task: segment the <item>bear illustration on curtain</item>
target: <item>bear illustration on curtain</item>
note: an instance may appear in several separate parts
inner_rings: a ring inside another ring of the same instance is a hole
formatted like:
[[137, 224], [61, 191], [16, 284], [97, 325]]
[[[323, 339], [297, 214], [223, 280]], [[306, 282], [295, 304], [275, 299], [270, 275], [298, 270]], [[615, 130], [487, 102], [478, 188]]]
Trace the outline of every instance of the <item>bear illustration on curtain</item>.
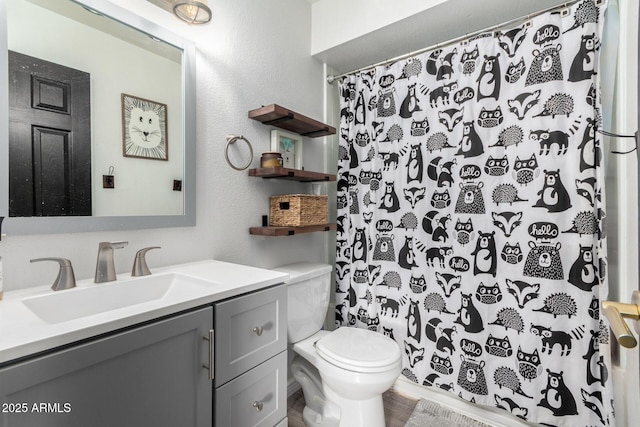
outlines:
[[347, 76], [341, 83], [338, 207], [339, 220], [336, 265], [336, 318], [339, 325], [371, 328], [394, 338], [403, 351], [403, 376], [419, 384], [439, 387], [471, 402], [497, 407], [529, 422], [552, 425], [613, 425], [607, 329], [598, 304], [607, 294], [602, 155], [597, 129], [601, 119], [598, 92], [600, 41], [606, 1], [581, 0], [568, 7], [570, 14], [548, 12], [530, 19], [527, 24], [477, 36], [462, 42]]

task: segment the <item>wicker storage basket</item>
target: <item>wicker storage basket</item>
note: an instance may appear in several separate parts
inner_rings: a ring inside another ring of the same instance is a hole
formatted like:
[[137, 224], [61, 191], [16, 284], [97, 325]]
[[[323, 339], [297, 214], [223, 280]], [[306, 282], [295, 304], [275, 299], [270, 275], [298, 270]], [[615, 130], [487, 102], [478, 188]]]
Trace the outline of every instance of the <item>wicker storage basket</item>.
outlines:
[[293, 194], [289, 195], [272, 196], [270, 199], [270, 226], [302, 226], [328, 224], [328, 195]]

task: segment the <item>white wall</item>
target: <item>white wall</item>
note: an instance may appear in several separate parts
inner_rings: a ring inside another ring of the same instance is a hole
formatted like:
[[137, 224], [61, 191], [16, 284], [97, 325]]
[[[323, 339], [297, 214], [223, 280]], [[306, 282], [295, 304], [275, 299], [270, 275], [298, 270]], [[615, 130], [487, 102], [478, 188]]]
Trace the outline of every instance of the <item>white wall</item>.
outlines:
[[336, 73], [343, 73], [396, 57], [481, 30], [554, 6], [565, 4], [564, 0], [484, 0], [480, 1], [464, 0], [321, 0], [313, 4], [312, 29], [312, 55], [333, 67]]
[[384, 27], [428, 9], [447, 0], [382, 0], [374, 3], [370, 0], [351, 0], [347, 2], [343, 0], [321, 0], [312, 5], [312, 34], [311, 55], [316, 54]]
[[[322, 64], [310, 57], [310, 4], [294, 0], [211, 2], [214, 20], [206, 26], [191, 27], [144, 0], [112, 0], [117, 4], [194, 40], [197, 45], [197, 202], [197, 223], [195, 227], [115, 232], [80, 233], [63, 235], [9, 236], [0, 241], [0, 255], [3, 259], [5, 290], [52, 283], [58, 268], [52, 263], [29, 264], [29, 258], [51, 256], [71, 258], [78, 279], [94, 276], [98, 241], [129, 240], [129, 246], [116, 252], [116, 265], [118, 272], [130, 271], [135, 251], [145, 246], [160, 245], [163, 249], [147, 254], [150, 267], [211, 258], [263, 267], [269, 267], [302, 260], [321, 261], [326, 259], [326, 233], [312, 233], [280, 238], [249, 236], [248, 227], [261, 225], [261, 215], [268, 213], [269, 195], [308, 192], [310, 185], [283, 181], [249, 178], [246, 171], [239, 172], [230, 168], [223, 159], [227, 133], [242, 134], [251, 141], [256, 155], [252, 167], [258, 166], [260, 152], [269, 151], [271, 128], [247, 118], [247, 111], [267, 104], [276, 103], [318, 119], [323, 117], [323, 79]], [[322, 139], [305, 138], [304, 161], [306, 170], [323, 171], [325, 146]]]
[[[632, 292], [639, 288], [638, 267], [638, 175], [637, 152], [626, 155], [609, 154], [607, 165], [607, 229], [610, 291], [609, 299], [626, 303], [630, 302]], [[638, 128], [638, 2], [627, 0], [611, 0], [612, 5], [619, 3], [620, 36], [618, 40], [618, 59], [615, 79], [613, 116], [610, 124], [605, 122], [611, 132], [626, 135], [633, 134]], [[630, 349], [614, 346], [614, 360], [613, 377], [616, 418], [616, 424], [620, 427], [637, 425], [640, 415], [639, 348]], [[627, 152], [633, 145], [633, 139], [605, 138], [605, 149]]]

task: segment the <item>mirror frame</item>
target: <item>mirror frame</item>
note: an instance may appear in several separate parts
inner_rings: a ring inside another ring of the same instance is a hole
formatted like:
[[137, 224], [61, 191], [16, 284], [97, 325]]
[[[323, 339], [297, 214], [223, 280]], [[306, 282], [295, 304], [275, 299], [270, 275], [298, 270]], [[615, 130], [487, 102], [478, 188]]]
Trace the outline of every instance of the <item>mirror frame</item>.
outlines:
[[[183, 70], [183, 140], [184, 144], [183, 177], [183, 193], [184, 215], [132, 216], [110, 216], [29, 217], [8, 217], [8, 202], [9, 164], [8, 155], [0, 155], [0, 216], [6, 217], [1, 232], [10, 235], [45, 234], [141, 229], [194, 226], [196, 222], [195, 186], [196, 182], [196, 141], [195, 128], [196, 98], [195, 44], [150, 21], [105, 0], [68, 0], [95, 10], [109, 18], [159, 39], [182, 50], [183, 54], [182, 66]], [[8, 64], [7, 6], [5, 0], [0, 0], [0, 23], [4, 24], [5, 31], [0, 31], [0, 64]], [[8, 123], [9, 115], [8, 102], [0, 102], [0, 129], [5, 129], [0, 135], [0, 153], [8, 153], [9, 140]], [[8, 66], [0, 67], [0, 100], [8, 100]]]

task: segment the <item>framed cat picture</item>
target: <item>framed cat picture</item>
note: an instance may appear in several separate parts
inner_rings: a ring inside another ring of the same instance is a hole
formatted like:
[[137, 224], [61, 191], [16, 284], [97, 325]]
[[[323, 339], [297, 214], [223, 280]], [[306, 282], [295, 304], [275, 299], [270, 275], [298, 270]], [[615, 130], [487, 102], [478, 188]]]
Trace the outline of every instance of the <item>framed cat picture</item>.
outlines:
[[167, 105], [146, 99], [122, 93], [121, 98], [123, 139], [123, 156], [156, 160], [168, 161], [167, 109]]
[[302, 137], [299, 135], [278, 130], [271, 130], [271, 151], [281, 153], [283, 160], [283, 167], [294, 169], [302, 169]]

